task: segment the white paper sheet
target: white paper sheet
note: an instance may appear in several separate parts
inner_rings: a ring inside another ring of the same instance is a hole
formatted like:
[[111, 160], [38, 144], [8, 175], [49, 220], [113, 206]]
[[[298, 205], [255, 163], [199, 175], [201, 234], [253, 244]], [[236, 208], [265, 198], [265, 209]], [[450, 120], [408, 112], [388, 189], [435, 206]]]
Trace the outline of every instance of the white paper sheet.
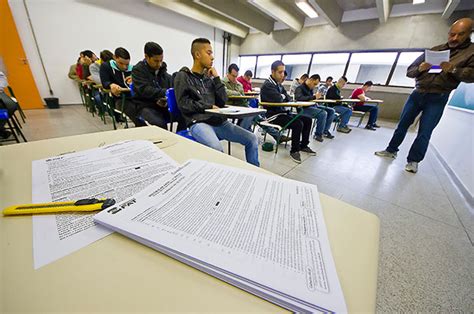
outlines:
[[121, 203], [96, 215], [95, 221], [201, 270], [275, 303], [295, 311], [348, 312], [331, 253], [327, 232], [316, 186], [275, 176], [265, 175], [206, 162], [192, 160], [176, 171], [161, 178], [146, 189]]
[[[149, 141], [127, 141], [89, 150], [33, 161], [32, 168], [32, 199], [34, 203], [73, 200], [85, 198], [113, 198], [117, 201], [121, 201], [140, 191], [155, 181], [169, 171], [177, 168], [177, 163]], [[33, 216], [33, 238], [34, 268], [36, 269], [71, 253], [100, 239], [112, 232], [96, 224], [92, 220], [93, 214], [79, 214], [40, 215]]]
[[450, 55], [450, 51], [448, 50], [439, 51], [425, 50], [425, 62], [426, 62], [432, 65], [431, 69], [427, 72], [432, 73], [440, 73], [441, 69], [440, 64], [443, 62], [449, 62]]

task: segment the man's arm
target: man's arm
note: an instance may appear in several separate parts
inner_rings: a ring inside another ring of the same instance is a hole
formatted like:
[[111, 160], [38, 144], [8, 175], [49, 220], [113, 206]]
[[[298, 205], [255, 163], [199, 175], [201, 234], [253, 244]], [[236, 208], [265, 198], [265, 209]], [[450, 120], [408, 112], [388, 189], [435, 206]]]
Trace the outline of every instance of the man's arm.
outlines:
[[91, 74], [91, 78], [94, 82], [99, 83], [101, 82], [100, 77], [100, 67], [98, 64], [94, 63], [89, 68]]
[[174, 88], [177, 104], [182, 113], [185, 114], [190, 115], [194, 113], [204, 113], [205, 109], [213, 109], [213, 104], [206, 104], [203, 100], [201, 96], [196, 93], [195, 95], [197, 99], [193, 99], [190, 94], [192, 92], [187, 80], [187, 74], [183, 72], [178, 72], [175, 78], [174, 83]]
[[[461, 67], [454, 66], [448, 67], [447, 72], [451, 74], [453, 76], [458, 80], [462, 82], [469, 83], [473, 83], [474, 81], [474, 55], [471, 55], [467, 62], [465, 66]], [[445, 71], [445, 65], [441, 64], [443, 71]]]
[[157, 100], [166, 96], [166, 89], [154, 85], [148, 78], [146, 73], [138, 66], [133, 68], [132, 73], [133, 87], [137, 98], [147, 99], [154, 102], [159, 101]]
[[407, 69], [407, 73], [406, 76], [410, 78], [415, 78], [417, 77], [431, 68], [431, 64], [425, 62], [425, 55], [424, 53], [418, 57]]
[[8, 87], [8, 82], [6, 77], [4, 73], [0, 71], [0, 91], [3, 91], [4, 88]]
[[219, 77], [215, 77], [214, 76], [213, 81], [215, 88], [215, 105], [219, 107], [224, 107], [228, 99], [226, 92], [226, 89], [224, 85], [221, 81]]
[[261, 99], [263, 102], [267, 102], [280, 103], [285, 101], [284, 95], [283, 95], [279, 92], [277, 87], [270, 83], [264, 83], [261, 89], [260, 96], [261, 94]]
[[102, 85], [104, 89], [110, 89], [110, 85], [112, 84], [112, 79], [111, 74], [113, 74], [109, 71], [110, 65], [106, 64], [108, 63], [103, 63], [100, 67], [99, 74], [100, 72], [100, 80]]
[[314, 95], [304, 95], [303, 92], [303, 85], [302, 85], [298, 87], [297, 87], [295, 91], [295, 100], [298, 101], [309, 101], [314, 99], [315, 98]]
[[228, 96], [240, 96], [244, 94], [237, 91], [233, 90], [231, 86], [229, 81], [223, 81], [225, 88], [227, 97]]

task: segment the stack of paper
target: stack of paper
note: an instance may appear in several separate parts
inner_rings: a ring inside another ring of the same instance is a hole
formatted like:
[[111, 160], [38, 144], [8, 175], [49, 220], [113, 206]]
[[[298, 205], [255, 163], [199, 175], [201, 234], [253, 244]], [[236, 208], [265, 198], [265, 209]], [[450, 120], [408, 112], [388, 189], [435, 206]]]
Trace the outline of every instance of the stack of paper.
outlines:
[[96, 222], [194, 267], [290, 310], [300, 312], [348, 312], [337, 275], [329, 244], [326, 228], [316, 186], [269, 175], [265, 175], [197, 160], [191, 160], [177, 170], [173, 170], [137, 194], [94, 216]]

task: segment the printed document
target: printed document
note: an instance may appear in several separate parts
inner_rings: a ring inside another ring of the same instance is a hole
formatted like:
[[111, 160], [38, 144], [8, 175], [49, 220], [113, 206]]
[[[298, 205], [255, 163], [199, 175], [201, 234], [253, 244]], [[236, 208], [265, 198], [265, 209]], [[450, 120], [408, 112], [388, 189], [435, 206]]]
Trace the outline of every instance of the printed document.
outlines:
[[[33, 161], [32, 168], [32, 201], [36, 203], [76, 200], [86, 198], [112, 198], [119, 202], [142, 190], [169, 171], [177, 168], [177, 163], [149, 141], [126, 141], [94, 149]], [[69, 254], [110, 234], [110, 230], [95, 224], [92, 217], [96, 213], [66, 213], [53, 215], [33, 215], [33, 236], [34, 268], [36, 269]]]
[[283, 178], [225, 166], [204, 161], [191, 160], [178, 169], [162, 177], [141, 192], [114, 206], [95, 215], [93, 220], [109, 228], [240, 288], [293, 311], [348, 312], [333, 260], [324, 219], [316, 186]]
[[427, 72], [432, 73], [440, 73], [441, 69], [440, 64], [443, 62], [449, 62], [450, 55], [450, 51], [448, 50], [439, 51], [425, 50], [425, 62], [426, 62], [432, 65], [431, 69]]

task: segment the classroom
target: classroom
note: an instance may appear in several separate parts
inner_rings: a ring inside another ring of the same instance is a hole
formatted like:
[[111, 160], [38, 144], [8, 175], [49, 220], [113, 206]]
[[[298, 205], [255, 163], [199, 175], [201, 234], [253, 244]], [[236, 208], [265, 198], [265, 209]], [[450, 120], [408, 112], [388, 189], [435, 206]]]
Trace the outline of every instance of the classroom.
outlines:
[[351, 313], [474, 312], [474, 0], [0, 0], [0, 268], [0, 313], [75, 313], [256, 312]]

